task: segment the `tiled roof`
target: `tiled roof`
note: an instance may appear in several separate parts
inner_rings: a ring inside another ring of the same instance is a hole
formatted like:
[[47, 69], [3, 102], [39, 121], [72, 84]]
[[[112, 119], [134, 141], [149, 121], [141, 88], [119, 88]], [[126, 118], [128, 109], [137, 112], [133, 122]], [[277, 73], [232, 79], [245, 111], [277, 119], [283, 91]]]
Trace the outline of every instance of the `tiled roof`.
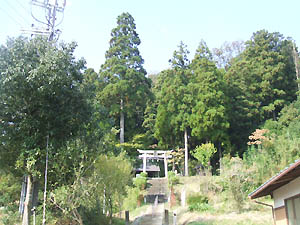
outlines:
[[[146, 168], [146, 173], [147, 171], [150, 172], [159, 172], [160, 171], [160, 167], [156, 165], [147, 165]], [[141, 166], [137, 168], [136, 167], [136, 171], [143, 171], [143, 167]]]
[[250, 199], [253, 199], [261, 197], [272, 194], [273, 191], [277, 189], [295, 179], [300, 176], [300, 160], [296, 160], [295, 162], [279, 172], [279, 173], [271, 178], [254, 191], [248, 195]]

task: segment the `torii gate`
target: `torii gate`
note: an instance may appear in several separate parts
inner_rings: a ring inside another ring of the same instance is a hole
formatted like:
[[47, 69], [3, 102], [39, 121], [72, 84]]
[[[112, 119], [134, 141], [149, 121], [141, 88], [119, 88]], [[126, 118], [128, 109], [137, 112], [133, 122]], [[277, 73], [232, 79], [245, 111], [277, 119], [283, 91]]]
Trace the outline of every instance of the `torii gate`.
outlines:
[[171, 152], [173, 151], [171, 150], [166, 151], [162, 150], [142, 150], [138, 149], [136, 150], [140, 153], [139, 158], [143, 158], [143, 172], [146, 172], [147, 160], [147, 158], [154, 159], [164, 160], [165, 177], [167, 178], [168, 174], [168, 170], [167, 161], [168, 158], [172, 158]]

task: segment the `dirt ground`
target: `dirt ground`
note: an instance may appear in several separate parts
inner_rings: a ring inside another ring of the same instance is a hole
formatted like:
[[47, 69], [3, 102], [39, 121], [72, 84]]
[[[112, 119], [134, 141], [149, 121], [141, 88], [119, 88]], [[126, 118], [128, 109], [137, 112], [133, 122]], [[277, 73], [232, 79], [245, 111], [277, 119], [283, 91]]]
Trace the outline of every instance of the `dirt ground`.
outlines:
[[[189, 212], [187, 208], [183, 208], [181, 209], [177, 209], [178, 218], [177, 216], [178, 225], [179, 224], [186, 225], [191, 223], [194, 222], [204, 222], [200, 224], [227, 224], [236, 224], [267, 225], [271, 225], [273, 224], [272, 215], [271, 211], [267, 210], [259, 211], [251, 211], [240, 213], [233, 213], [235, 212], [222, 214], [220, 213], [216, 214], [203, 212], [204, 213], [198, 212]], [[203, 223], [206, 222], [208, 223]]]

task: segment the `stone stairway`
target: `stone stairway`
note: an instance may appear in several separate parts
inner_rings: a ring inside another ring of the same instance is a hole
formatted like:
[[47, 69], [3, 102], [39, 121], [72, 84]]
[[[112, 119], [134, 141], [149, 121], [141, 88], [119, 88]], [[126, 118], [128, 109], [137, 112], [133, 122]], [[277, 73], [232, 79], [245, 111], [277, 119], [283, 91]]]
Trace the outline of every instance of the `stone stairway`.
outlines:
[[166, 178], [152, 178], [154, 179], [149, 179], [147, 183], [147, 189], [146, 202], [149, 203], [154, 203], [156, 196], [158, 196], [158, 203], [163, 203], [167, 201], [168, 186], [168, 182]]
[[162, 225], [163, 223], [164, 211], [164, 204], [167, 200], [168, 188], [168, 183], [167, 179], [163, 178], [155, 178], [151, 179], [148, 179], [147, 184], [147, 190], [146, 200], [147, 204], [150, 204], [147, 210], [146, 214], [143, 215], [137, 218], [133, 223], [133, 225]]

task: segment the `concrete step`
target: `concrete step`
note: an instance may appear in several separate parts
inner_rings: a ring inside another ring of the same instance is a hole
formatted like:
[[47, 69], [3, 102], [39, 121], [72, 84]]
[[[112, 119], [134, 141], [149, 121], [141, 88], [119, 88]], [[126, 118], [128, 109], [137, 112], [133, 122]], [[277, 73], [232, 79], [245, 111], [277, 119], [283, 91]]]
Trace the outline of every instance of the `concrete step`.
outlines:
[[168, 190], [168, 182], [166, 178], [152, 178], [154, 179], [149, 179], [147, 182], [147, 193], [150, 195], [163, 195], [167, 194]]
[[154, 178], [152, 179], [148, 179], [147, 183], [147, 187], [146, 201], [148, 203], [154, 203], [156, 197], [158, 197], [158, 203], [163, 203], [167, 201], [168, 186], [167, 179], [163, 178]]

